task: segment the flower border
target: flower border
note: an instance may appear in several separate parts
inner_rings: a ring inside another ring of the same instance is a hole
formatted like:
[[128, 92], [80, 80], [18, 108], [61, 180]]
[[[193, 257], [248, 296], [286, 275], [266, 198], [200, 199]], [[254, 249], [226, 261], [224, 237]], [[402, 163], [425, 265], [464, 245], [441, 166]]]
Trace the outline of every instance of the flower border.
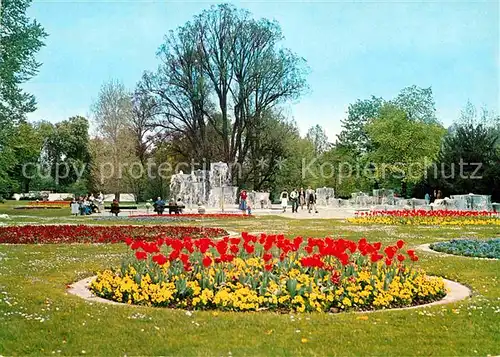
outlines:
[[[454, 281], [442, 278], [445, 284], [445, 286], [449, 291], [444, 298], [430, 303], [398, 308], [393, 308], [362, 311], [353, 311], [339, 312], [339, 314], [346, 313], [364, 314], [385, 311], [393, 311], [414, 309], [454, 303], [468, 298], [472, 296], [472, 292], [471, 289], [464, 285]], [[92, 293], [89, 286], [92, 280], [98, 277], [95, 274], [94, 276], [88, 277], [68, 285], [67, 292], [72, 295], [77, 296], [87, 301], [114, 305], [127, 306], [134, 308], [149, 308], [188, 311], [184, 309], [179, 308], [149, 307], [141, 305], [122, 303], [106, 299], [99, 297]], [[257, 311], [256, 313], [260, 313], [263, 311]], [[241, 312], [232, 312], [236, 314]], [[274, 314], [276, 312], [270, 312]]]

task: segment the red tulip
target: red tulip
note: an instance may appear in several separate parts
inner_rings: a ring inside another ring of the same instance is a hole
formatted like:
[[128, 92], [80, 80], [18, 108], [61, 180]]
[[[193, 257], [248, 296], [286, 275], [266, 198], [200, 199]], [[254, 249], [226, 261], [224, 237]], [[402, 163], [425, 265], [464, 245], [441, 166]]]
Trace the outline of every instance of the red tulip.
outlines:
[[372, 255], [371, 253], [370, 259], [372, 263], [376, 263], [377, 262], [383, 258], [383, 255], [377, 253], [373, 253]]
[[269, 253], [267, 253], [263, 255], [263, 258], [265, 262], [266, 262], [270, 261], [273, 257], [273, 255]]
[[229, 242], [234, 245], [239, 245], [240, 241], [241, 243], [241, 238], [237, 237], [239, 238], [231, 238], [230, 237]]
[[185, 254], [181, 254], [179, 258], [184, 264], [190, 263], [189, 262], [189, 255]]
[[226, 253], [228, 247], [227, 243], [223, 241], [218, 241], [216, 245], [216, 248], [219, 254], [221, 255]]
[[302, 243], [303, 243], [303, 237], [299, 236], [297, 237], [293, 240], [294, 251], [297, 251]]
[[179, 257], [180, 253], [178, 250], [174, 250], [169, 254], [168, 259], [169, 261], [173, 261], [175, 260]]
[[388, 259], [393, 259], [393, 258], [397, 251], [397, 248], [392, 246], [389, 246], [385, 248], [384, 251], [387, 256]]
[[135, 241], [130, 245], [132, 246], [130, 246], [132, 250], [136, 250], [142, 246], [142, 241], [137, 241], [139, 240]]
[[255, 247], [251, 245], [249, 245], [245, 243], [244, 242], [244, 247], [245, 251], [249, 254], [253, 254], [255, 250]]
[[235, 256], [233, 255], [228, 254], [224, 254], [220, 256], [221, 263], [222, 262], [226, 262], [227, 263], [232, 261], [233, 259], [234, 261]]
[[167, 258], [162, 254], [158, 254], [154, 256], [153, 256], [152, 260], [157, 263], [157, 264], [161, 266], [165, 264], [167, 262]]
[[313, 255], [315, 256], [307, 257], [302, 257], [300, 260], [301, 265], [304, 267], [315, 267], [320, 268], [324, 267], [324, 262], [320, 259], [318, 255]]
[[209, 256], [205, 256], [202, 261], [202, 263], [204, 267], [208, 267], [212, 264], [212, 260]]

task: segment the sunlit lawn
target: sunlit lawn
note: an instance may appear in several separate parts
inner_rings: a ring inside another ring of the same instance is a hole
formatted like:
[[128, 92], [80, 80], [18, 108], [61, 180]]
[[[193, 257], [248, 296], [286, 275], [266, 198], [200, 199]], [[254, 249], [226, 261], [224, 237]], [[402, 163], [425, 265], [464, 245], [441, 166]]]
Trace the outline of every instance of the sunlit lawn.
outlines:
[[[39, 220], [51, 218], [55, 217], [66, 218], [71, 218], [70, 202], [68, 202], [67, 206], [59, 209], [52, 208], [50, 209], [46, 208], [42, 209], [19, 209], [20, 207], [27, 206], [29, 201], [21, 200], [22, 201], [7, 200], [3, 203], [0, 203], [0, 214], [6, 214], [15, 218], [21, 216], [27, 216], [32, 220]], [[135, 206], [141, 208], [145, 208], [145, 203], [137, 204], [133, 202], [123, 202], [121, 205], [125, 207], [128, 206]], [[80, 217], [80, 219], [95, 218], [95, 214], [94, 216], [84, 217]], [[109, 206], [111, 202], [105, 202], [105, 206]]]
[[[444, 276], [470, 286], [474, 294], [473, 298], [455, 304], [422, 309], [364, 314], [300, 314], [195, 312], [190, 316], [183, 311], [138, 307], [92, 304], [66, 293], [66, 285], [81, 278], [93, 275], [95, 271], [118, 263], [127, 250], [125, 245], [44, 245], [14, 246], [0, 245], [0, 355], [52, 354], [77, 355], [215, 355], [219, 356], [260, 355], [395, 355], [454, 355], [481, 356], [500, 355], [500, 261], [479, 260], [459, 257], [442, 257], [432, 254], [421, 254], [419, 264], [432, 274]], [[182, 222], [176, 224], [219, 226], [231, 231], [268, 232], [282, 232], [290, 236], [300, 235], [321, 237], [328, 235], [358, 239], [364, 236], [371, 241], [393, 242], [401, 238], [413, 245], [460, 237], [490, 238], [499, 236], [500, 227], [467, 227], [462, 229], [429, 227], [359, 226], [332, 220], [289, 220], [276, 217], [266, 217], [247, 220], [239, 220]], [[86, 218], [75, 222], [100, 223]], [[107, 225], [124, 221], [105, 221]]]

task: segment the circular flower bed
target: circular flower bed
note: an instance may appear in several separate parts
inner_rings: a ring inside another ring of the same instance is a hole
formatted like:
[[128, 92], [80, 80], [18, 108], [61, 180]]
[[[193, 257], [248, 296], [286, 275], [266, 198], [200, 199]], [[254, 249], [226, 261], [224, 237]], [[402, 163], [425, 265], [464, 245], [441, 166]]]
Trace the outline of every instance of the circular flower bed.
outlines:
[[140, 239], [144, 241], [154, 241], [160, 238], [169, 237], [181, 238], [188, 236], [196, 238], [201, 237], [217, 237], [229, 234], [224, 229], [218, 228], [208, 228], [185, 226], [168, 226], [164, 225], [146, 226], [132, 226], [128, 225], [118, 226], [65, 225], [26, 225], [24, 226], [14, 226], [0, 227], [0, 244], [40, 244], [63, 243], [117, 243], [127, 241], [130, 239]]
[[355, 213], [355, 217], [347, 219], [348, 223], [363, 224], [407, 225], [451, 226], [484, 225], [500, 225], [500, 220], [496, 213], [484, 211], [470, 211], [448, 210], [389, 210], [385, 211], [377, 210], [366, 213]]
[[495, 239], [486, 240], [464, 239], [455, 239], [450, 241], [434, 243], [430, 245], [430, 248], [436, 251], [456, 255], [473, 257], [486, 258], [500, 259], [500, 237]]
[[382, 252], [381, 242], [371, 244], [363, 238], [357, 242], [330, 238], [321, 239], [297, 237], [291, 241], [282, 235], [251, 235], [244, 232], [241, 237], [227, 238], [217, 241], [208, 238], [160, 239], [151, 243], [130, 240], [126, 241], [134, 253], [122, 263], [121, 269], [107, 270], [100, 273], [90, 286], [93, 293], [106, 299], [133, 304], [191, 309], [217, 309], [239, 311], [257, 310], [294, 311], [317, 311], [368, 310], [409, 306], [432, 302], [446, 296], [444, 281], [440, 278], [426, 276], [425, 272], [412, 266], [418, 259], [413, 250], [403, 251], [404, 242], [400, 240], [394, 245], [386, 247]]

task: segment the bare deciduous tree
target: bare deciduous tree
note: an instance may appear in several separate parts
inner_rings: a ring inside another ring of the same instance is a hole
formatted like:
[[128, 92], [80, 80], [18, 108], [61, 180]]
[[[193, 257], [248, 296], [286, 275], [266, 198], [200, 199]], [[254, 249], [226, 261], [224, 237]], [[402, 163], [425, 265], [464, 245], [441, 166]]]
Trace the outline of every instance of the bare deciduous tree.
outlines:
[[136, 148], [132, 126], [133, 111], [131, 96], [126, 90], [122, 83], [115, 81], [110, 81], [102, 86], [98, 97], [92, 107], [93, 120], [96, 126], [96, 138], [92, 141], [93, 165], [92, 172], [94, 177], [93, 182], [97, 183], [102, 191], [113, 192], [117, 198], [124, 189], [129, 189], [130, 183], [134, 181], [130, 176], [130, 166], [137, 161]]
[[179, 134], [190, 143], [192, 158], [214, 160], [217, 153], [221, 152], [220, 159], [230, 163], [245, 163], [250, 152], [260, 146], [263, 114], [286, 102], [299, 97], [306, 87], [305, 75], [306, 71], [305, 60], [279, 45], [283, 38], [279, 25], [275, 22], [253, 19], [247, 11], [236, 9], [233, 5], [224, 4], [212, 7], [178, 29], [169, 33], [158, 53], [162, 62], [156, 73], [145, 73], [141, 88], [154, 97], [160, 107], [161, 119], [156, 124], [173, 134]]

